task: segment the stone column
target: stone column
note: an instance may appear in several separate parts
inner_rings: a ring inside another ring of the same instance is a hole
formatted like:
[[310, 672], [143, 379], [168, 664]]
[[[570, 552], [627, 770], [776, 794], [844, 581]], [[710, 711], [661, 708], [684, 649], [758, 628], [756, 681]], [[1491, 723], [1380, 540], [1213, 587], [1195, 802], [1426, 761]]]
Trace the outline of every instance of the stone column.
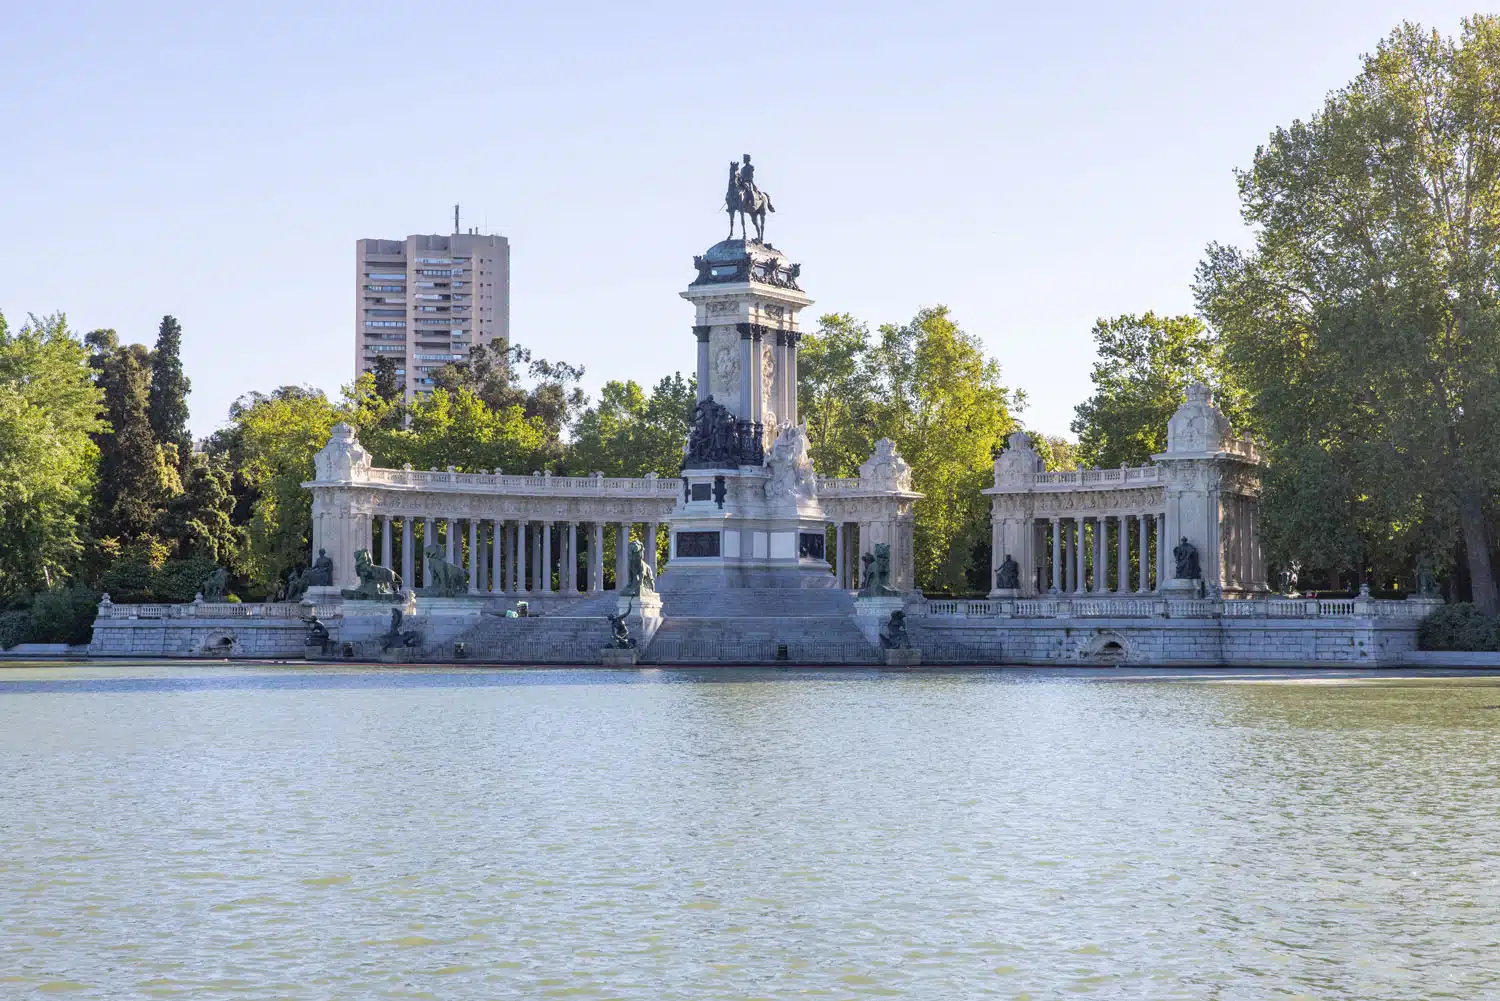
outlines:
[[1157, 565], [1157, 578], [1156, 587], [1159, 591], [1165, 582], [1171, 578], [1168, 568], [1167, 559], [1172, 546], [1168, 545], [1168, 541], [1165, 531], [1165, 513], [1158, 513], [1155, 518], [1156, 523]]
[[1138, 532], [1138, 591], [1143, 594], [1149, 591], [1149, 540], [1148, 517], [1143, 514], [1137, 516]]
[[628, 547], [630, 539], [630, 522], [621, 522], [616, 525], [616, 590], [622, 589], [628, 580]]
[[647, 563], [651, 567], [654, 577], [657, 573], [659, 536], [660, 524], [656, 522], [649, 522], [647, 526], [647, 533], [645, 546]]
[[435, 544], [436, 538], [435, 520], [429, 517], [423, 520], [423, 530], [421, 545], [423, 551], [422, 564], [422, 581], [424, 587], [431, 586], [431, 569], [425, 554], [426, 548]]
[[752, 370], [753, 336], [750, 324], [743, 323], [739, 325], [740, 340], [740, 398], [736, 416], [746, 421], [753, 420], [751, 389]]
[[1055, 516], [1051, 518], [1052, 544], [1051, 591], [1058, 592], [1062, 591], [1063, 583], [1060, 578], [1062, 567], [1061, 539], [1063, 528], [1061, 518]]
[[1122, 514], [1118, 519], [1116, 593], [1124, 594], [1130, 592], [1129, 579], [1129, 552], [1130, 538], [1128, 522], [1128, 516]]
[[697, 342], [697, 399], [700, 403], [710, 394], [710, 354], [709, 345], [711, 326], [707, 325], [695, 325], [693, 329]]
[[497, 519], [491, 523], [492, 530], [489, 549], [489, 559], [491, 570], [489, 581], [489, 590], [491, 594], [500, 594], [504, 588], [502, 556], [503, 522]]
[[1096, 594], [1106, 594], [1110, 589], [1110, 520], [1109, 515], [1101, 515], [1094, 519], [1094, 585], [1091, 589]]
[[553, 528], [554, 523], [550, 521], [542, 522], [542, 549], [541, 590], [548, 593], [552, 593], [553, 548], [552, 544]]
[[604, 536], [604, 522], [595, 521], [592, 526], [590, 559], [591, 591], [604, 591], [603, 568]]
[[1077, 521], [1076, 530], [1076, 568], [1075, 593], [1083, 594], [1087, 592], [1087, 570], [1086, 549], [1088, 536], [1087, 529], [1087, 523], [1088, 519], [1080, 517]]
[[759, 326], [754, 326], [751, 352], [752, 364], [751, 393], [751, 412], [753, 421], [762, 422], [764, 414], [764, 397], [763, 390], [764, 374], [762, 338]]
[[390, 515], [383, 515], [381, 521], [382, 529], [381, 552], [381, 560], [380, 565], [391, 568], [393, 560], [392, 519]]
[[839, 521], [836, 525], [835, 565], [835, 574], [838, 588], [846, 588], [846, 528], [845, 523]]
[[457, 565], [458, 563], [456, 540], [458, 524], [456, 519], [450, 517], [444, 520], [444, 530], [447, 562]]
[[468, 522], [468, 541], [469, 545], [468, 576], [468, 589], [470, 594], [477, 594], [479, 589], [480, 565], [477, 524], [476, 519], [470, 518]]
[[527, 537], [530, 531], [529, 521], [519, 520], [516, 526], [516, 546], [514, 559], [515, 567], [516, 592], [525, 594], [530, 591], [529, 567], [527, 557]]
[[787, 389], [787, 396], [786, 419], [793, 424], [798, 424], [798, 402], [797, 398], [798, 380], [798, 351], [801, 334], [797, 332], [787, 332], [787, 339], [788, 346], [786, 355], [787, 363], [785, 374]]
[[414, 532], [414, 523], [410, 515], [402, 516], [401, 533], [401, 572], [404, 589], [411, 590], [416, 588], [415, 573]]
[[567, 525], [567, 594], [577, 594], [577, 521], [570, 521]]

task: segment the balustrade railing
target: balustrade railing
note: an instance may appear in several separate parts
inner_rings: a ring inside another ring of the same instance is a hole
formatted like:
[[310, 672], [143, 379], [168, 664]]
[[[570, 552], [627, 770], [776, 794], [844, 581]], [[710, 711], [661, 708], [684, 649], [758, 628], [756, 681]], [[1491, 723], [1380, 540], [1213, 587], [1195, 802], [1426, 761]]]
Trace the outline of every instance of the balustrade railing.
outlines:
[[[1105, 469], [1041, 472], [1030, 474], [1030, 485], [1041, 486], [1084, 486], [1143, 485], [1159, 483], [1161, 479], [1160, 466], [1148, 466]], [[1027, 477], [1022, 477], [1022, 482], [1014, 485], [1025, 488]]]
[[1431, 602], [1364, 599], [1299, 599], [1277, 598], [1234, 599], [1170, 599], [1152, 595], [1108, 597], [1068, 596], [1011, 600], [931, 600], [914, 609], [915, 613], [938, 618], [972, 618], [995, 617], [1032, 618], [1139, 618], [1160, 617], [1183, 618], [1219, 617], [1238, 618], [1337, 618], [1370, 617], [1422, 619], [1432, 610]]
[[363, 482], [379, 485], [421, 488], [476, 489], [499, 493], [559, 495], [582, 495], [619, 494], [654, 496], [675, 496], [683, 488], [677, 479], [652, 476], [634, 477], [516, 475], [371, 468]]
[[133, 604], [102, 602], [98, 608], [97, 619], [172, 619], [195, 618], [209, 619], [246, 618], [302, 619], [310, 612], [321, 617], [330, 617], [339, 614], [341, 606], [324, 603], [309, 606], [296, 602], [261, 603], [211, 602]]

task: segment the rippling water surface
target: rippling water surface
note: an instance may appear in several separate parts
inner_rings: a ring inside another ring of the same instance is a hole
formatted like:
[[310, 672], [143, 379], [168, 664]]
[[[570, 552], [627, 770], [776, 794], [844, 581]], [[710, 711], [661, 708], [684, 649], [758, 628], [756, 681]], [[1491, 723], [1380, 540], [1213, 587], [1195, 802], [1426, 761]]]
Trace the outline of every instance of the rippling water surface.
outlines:
[[1388, 999], [1500, 997], [1500, 691], [1496, 679], [1216, 676], [1164, 683], [1040, 671], [893, 673], [311, 670], [145, 667], [0, 669], [0, 996], [240, 998], [911, 998]]

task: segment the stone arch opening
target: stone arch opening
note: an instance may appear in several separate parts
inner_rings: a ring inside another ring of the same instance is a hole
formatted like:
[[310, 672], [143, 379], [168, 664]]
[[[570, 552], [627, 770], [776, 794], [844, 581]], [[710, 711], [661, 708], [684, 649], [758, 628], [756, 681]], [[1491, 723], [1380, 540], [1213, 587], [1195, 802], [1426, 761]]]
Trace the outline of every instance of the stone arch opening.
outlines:
[[239, 655], [239, 642], [237, 637], [233, 632], [216, 630], [209, 633], [205, 638], [200, 651], [203, 655], [228, 658]]
[[1105, 630], [1097, 633], [1088, 640], [1081, 652], [1083, 661], [1104, 666], [1111, 666], [1126, 663], [1131, 659], [1131, 645], [1126, 637], [1112, 630]]

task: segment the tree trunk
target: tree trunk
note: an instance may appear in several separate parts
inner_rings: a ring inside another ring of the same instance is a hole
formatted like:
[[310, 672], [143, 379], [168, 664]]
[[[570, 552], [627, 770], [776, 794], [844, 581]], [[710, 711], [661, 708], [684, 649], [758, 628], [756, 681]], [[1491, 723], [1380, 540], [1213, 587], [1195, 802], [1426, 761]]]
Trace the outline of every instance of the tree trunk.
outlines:
[[1465, 483], [1459, 489], [1459, 511], [1471, 584], [1472, 600], [1481, 611], [1492, 615], [1500, 613], [1500, 600], [1491, 563], [1488, 526], [1485, 517], [1483, 499], [1479, 490], [1471, 484]]

